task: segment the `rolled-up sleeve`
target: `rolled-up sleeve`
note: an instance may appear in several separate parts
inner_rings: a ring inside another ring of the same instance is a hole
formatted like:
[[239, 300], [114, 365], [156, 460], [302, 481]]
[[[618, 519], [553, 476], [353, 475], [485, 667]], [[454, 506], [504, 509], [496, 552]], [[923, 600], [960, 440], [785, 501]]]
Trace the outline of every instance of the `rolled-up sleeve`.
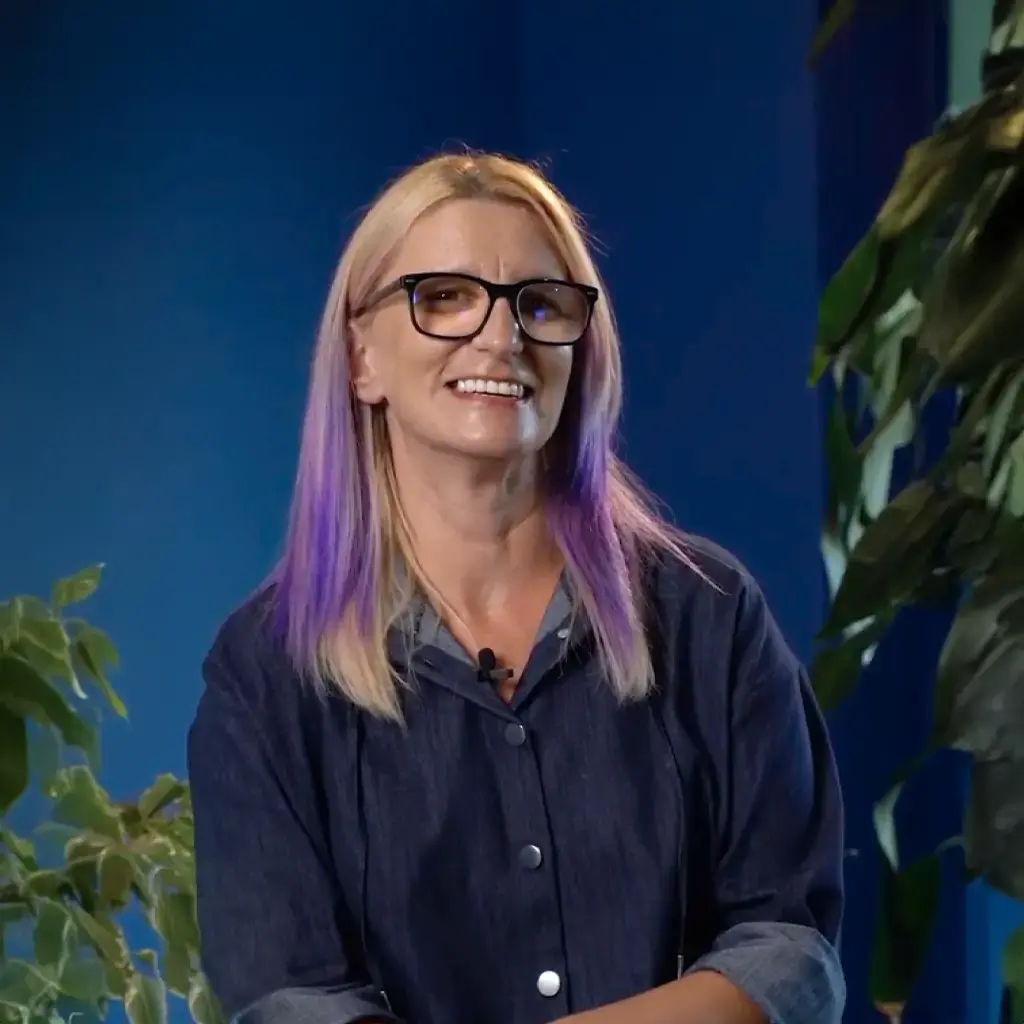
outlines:
[[252, 676], [261, 670], [252, 655], [221, 637], [203, 666], [205, 687], [187, 744], [194, 813], [198, 903], [203, 967], [228, 1019], [245, 1024], [350, 1024], [367, 1021], [397, 1022], [364, 966], [358, 938], [332, 876], [323, 826], [317, 819], [313, 780], [309, 778], [308, 795], [292, 783], [297, 775], [254, 697], [261, 683]]
[[730, 750], [722, 790], [725, 801], [718, 834], [714, 884], [718, 928], [713, 947], [690, 966], [688, 970], [714, 970], [730, 980], [760, 1007], [772, 1024], [840, 1024], [845, 1001], [845, 985], [836, 947], [842, 912], [843, 814], [837, 773], [823, 718], [813, 698], [805, 672], [789, 649], [755, 584], [747, 585], [739, 605], [734, 652]]

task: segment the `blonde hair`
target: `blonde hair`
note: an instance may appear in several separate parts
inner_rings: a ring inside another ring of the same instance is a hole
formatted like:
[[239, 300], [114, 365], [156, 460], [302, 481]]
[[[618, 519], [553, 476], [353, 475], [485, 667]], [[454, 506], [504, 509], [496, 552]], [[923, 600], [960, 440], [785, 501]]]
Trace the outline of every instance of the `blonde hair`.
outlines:
[[[410, 169], [390, 184], [369, 208], [352, 235], [334, 275], [316, 348], [285, 552], [272, 578], [286, 645], [295, 663], [321, 687], [336, 687], [357, 706], [385, 719], [401, 720], [401, 678], [390, 665], [387, 637], [403, 618], [417, 586], [443, 608], [444, 604], [421, 568], [397, 491], [387, 426], [380, 408], [360, 403], [351, 391], [349, 318], [379, 284], [382, 271], [413, 224], [427, 212], [455, 199], [486, 198], [518, 204], [532, 210], [574, 280], [601, 285], [580, 217], [537, 168], [500, 155], [461, 153], [437, 156]], [[644, 571], [651, 558], [670, 554], [699, 571], [687, 554], [682, 536], [653, 511], [642, 491], [612, 451], [622, 396], [620, 349], [611, 306], [603, 296], [577, 351], [562, 419], [545, 453], [545, 482], [552, 535], [562, 551], [574, 593], [596, 636], [599, 657], [609, 685], [621, 700], [644, 698], [655, 684], [646, 627]]]

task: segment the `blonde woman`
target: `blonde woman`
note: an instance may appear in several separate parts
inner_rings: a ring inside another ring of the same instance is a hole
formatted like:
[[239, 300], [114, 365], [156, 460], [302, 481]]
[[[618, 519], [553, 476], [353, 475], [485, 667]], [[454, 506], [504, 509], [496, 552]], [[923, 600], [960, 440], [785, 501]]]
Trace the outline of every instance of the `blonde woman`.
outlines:
[[386, 189], [355, 230], [335, 275], [315, 356], [291, 518], [283, 556], [269, 583], [226, 621], [204, 665], [205, 688], [189, 742], [204, 964], [227, 1015], [246, 1024], [393, 1022], [420, 1024], [837, 1024], [845, 989], [834, 946], [841, 916], [842, 810], [829, 741], [801, 668], [781, 637], [756, 584], [731, 557], [707, 542], [678, 534], [653, 512], [612, 451], [621, 397], [620, 352], [612, 313], [574, 211], [536, 169], [496, 155], [443, 155], [413, 168]]

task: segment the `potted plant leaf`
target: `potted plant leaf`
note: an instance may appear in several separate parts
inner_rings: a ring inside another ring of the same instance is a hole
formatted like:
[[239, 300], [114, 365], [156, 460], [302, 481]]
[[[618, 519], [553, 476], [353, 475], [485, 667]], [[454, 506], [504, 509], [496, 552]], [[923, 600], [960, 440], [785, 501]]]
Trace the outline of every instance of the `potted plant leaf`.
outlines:
[[[163, 1024], [167, 1018], [167, 992], [184, 998], [197, 1024], [220, 1024], [221, 1017], [198, 966], [192, 819], [187, 784], [164, 774], [133, 801], [114, 801], [93, 776], [98, 747], [98, 730], [88, 714], [87, 686], [100, 695], [109, 709], [124, 717], [125, 708], [108, 680], [108, 670], [117, 663], [117, 651], [105, 634], [69, 612], [95, 590], [101, 578], [96, 566], [55, 584], [49, 602], [21, 596], [0, 603], [0, 1024], [59, 1021], [75, 1013], [103, 1016], [112, 1001], [122, 1001], [130, 1024]], [[32, 840], [15, 832], [10, 812], [35, 782], [50, 813]], [[125, 936], [124, 920], [139, 911], [151, 927], [155, 948], [132, 949]]]
[[[906, 776], [936, 748], [953, 748], [971, 755], [971, 789], [961, 835], [968, 874], [1017, 899], [1024, 899], [1024, 2], [1000, 0], [993, 5], [991, 38], [983, 69], [984, 95], [974, 106], [949, 116], [907, 152], [897, 180], [874, 222], [822, 294], [810, 379], [814, 385], [828, 378], [833, 396], [824, 429], [829, 488], [821, 542], [832, 601], [811, 673], [819, 699], [829, 709], [847, 697], [900, 612], [909, 606], [936, 602], [956, 605], [935, 678], [935, 710], [929, 745], [875, 806], [875, 827], [884, 870], [871, 981], [873, 1003], [890, 1021], [899, 1021], [924, 959], [938, 896], [937, 854], [907, 864], [901, 858], [893, 815]], [[1024, 928], [1014, 934], [1003, 953], [1004, 1017], [1024, 1021]], [[922, 428], [938, 401], [953, 402], [954, 416], [938, 458], [923, 458]], [[846, 0], [825, 17], [811, 56], [817, 57], [853, 10]], [[896, 453], [913, 466], [909, 479], [893, 481]]]

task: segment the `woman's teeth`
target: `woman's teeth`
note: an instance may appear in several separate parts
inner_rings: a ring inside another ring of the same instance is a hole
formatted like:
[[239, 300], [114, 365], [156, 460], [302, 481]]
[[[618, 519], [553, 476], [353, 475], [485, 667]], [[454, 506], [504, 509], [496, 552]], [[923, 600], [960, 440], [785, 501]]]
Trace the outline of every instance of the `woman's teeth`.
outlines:
[[512, 397], [518, 399], [524, 398], [526, 394], [526, 389], [524, 385], [518, 382], [471, 378], [454, 381], [454, 390], [461, 393], [484, 394]]

